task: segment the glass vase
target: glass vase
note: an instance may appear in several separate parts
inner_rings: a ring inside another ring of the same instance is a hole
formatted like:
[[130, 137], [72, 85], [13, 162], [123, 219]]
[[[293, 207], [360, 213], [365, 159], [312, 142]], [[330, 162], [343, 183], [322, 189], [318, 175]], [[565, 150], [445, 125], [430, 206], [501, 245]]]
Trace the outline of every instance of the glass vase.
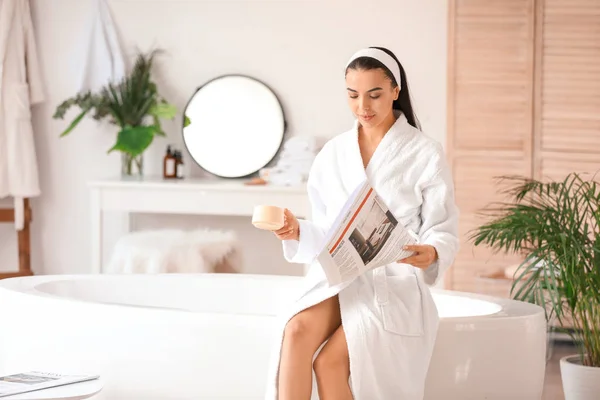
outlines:
[[127, 178], [143, 178], [143, 154], [133, 156], [127, 153], [122, 152], [121, 159], [121, 173], [122, 177]]

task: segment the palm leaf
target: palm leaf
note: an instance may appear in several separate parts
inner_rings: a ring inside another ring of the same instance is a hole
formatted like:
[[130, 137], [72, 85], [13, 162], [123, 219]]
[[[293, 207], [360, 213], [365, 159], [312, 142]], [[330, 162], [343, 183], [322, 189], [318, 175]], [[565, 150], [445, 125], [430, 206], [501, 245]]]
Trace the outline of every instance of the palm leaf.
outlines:
[[89, 112], [89, 108], [86, 108], [81, 112], [61, 134], [60, 137], [64, 136], [68, 134], [78, 125], [85, 115]]

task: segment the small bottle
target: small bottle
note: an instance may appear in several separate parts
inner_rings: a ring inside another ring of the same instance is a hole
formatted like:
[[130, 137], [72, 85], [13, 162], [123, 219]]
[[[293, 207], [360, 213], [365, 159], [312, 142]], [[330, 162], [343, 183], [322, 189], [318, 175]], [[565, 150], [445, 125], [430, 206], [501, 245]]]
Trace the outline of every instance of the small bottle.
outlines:
[[174, 153], [171, 149], [171, 145], [167, 146], [167, 151], [164, 157], [163, 162], [163, 177], [167, 179], [177, 178], [177, 169], [176, 171], [177, 165], [177, 161]]
[[176, 164], [176, 177], [179, 179], [183, 179], [183, 171], [184, 165], [181, 150], [180, 152], [179, 150], [175, 152]]

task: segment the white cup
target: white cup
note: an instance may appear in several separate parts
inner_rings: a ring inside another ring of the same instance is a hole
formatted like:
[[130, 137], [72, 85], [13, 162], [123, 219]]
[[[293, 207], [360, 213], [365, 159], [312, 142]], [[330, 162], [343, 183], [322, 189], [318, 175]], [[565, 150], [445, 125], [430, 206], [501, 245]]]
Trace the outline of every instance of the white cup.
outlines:
[[260, 206], [255, 206], [252, 219], [252, 224], [256, 227], [260, 229], [266, 230], [275, 231], [283, 227], [284, 223], [284, 209], [279, 207], [267, 205], [258, 205]]

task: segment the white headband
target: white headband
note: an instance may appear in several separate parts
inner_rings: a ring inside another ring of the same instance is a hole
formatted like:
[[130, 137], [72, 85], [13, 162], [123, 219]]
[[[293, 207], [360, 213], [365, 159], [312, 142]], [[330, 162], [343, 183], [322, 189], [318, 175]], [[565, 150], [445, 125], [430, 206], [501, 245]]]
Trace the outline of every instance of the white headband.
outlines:
[[365, 48], [355, 53], [346, 64], [346, 69], [349, 64], [357, 58], [362, 57], [369, 57], [375, 59], [379, 61], [391, 71], [400, 89], [402, 88], [401, 84], [400, 71], [399, 66], [395, 59], [385, 52], [379, 49], [373, 48]]

